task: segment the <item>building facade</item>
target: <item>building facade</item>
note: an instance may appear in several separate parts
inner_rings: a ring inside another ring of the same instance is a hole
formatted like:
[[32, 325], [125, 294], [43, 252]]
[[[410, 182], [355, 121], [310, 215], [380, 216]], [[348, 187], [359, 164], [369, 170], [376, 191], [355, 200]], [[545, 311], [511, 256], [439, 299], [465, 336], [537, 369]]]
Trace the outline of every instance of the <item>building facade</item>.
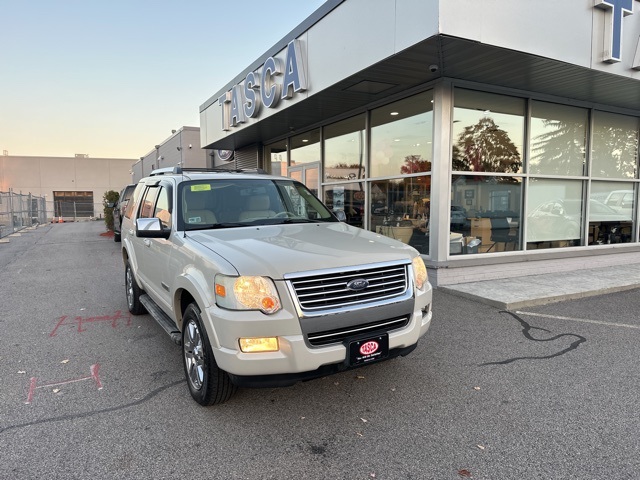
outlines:
[[[66, 221], [101, 217], [103, 213], [103, 199], [105, 192], [112, 190], [119, 192], [126, 184], [131, 183], [131, 167], [134, 159], [92, 158], [85, 154], [78, 154], [73, 157], [56, 157], [12, 156], [8, 154], [0, 157], [0, 192], [28, 195], [45, 198], [47, 220], [62, 218]], [[2, 208], [3, 216], [10, 215], [8, 208]]]
[[200, 128], [184, 126], [177, 130], [172, 130], [171, 136], [166, 139], [157, 145], [149, 152], [134, 163], [131, 169], [133, 183], [135, 183], [155, 169], [180, 166], [188, 168], [197, 167], [210, 167], [214, 162], [211, 151], [205, 150], [200, 148]]
[[640, 261], [638, 139], [640, 132], [640, 3], [636, 0], [510, 0], [329, 0], [201, 106], [201, 147], [234, 154], [215, 159], [215, 164], [262, 168], [303, 181], [334, 210], [344, 210], [348, 222], [413, 245], [423, 254], [435, 285]]

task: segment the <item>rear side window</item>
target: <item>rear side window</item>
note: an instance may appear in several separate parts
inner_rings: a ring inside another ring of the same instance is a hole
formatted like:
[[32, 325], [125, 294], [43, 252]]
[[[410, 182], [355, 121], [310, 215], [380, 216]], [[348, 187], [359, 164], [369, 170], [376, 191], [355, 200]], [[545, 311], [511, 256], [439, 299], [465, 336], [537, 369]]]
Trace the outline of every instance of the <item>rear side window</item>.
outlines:
[[127, 218], [131, 219], [134, 213], [137, 209], [141, 196], [144, 190], [145, 186], [144, 184], [138, 184], [135, 189], [133, 194], [130, 200], [127, 205], [124, 216]]
[[171, 229], [171, 213], [169, 193], [167, 189], [160, 187], [157, 197], [157, 200], [154, 211], [154, 217], [161, 219], [162, 224], [165, 229]]
[[120, 201], [123, 203], [127, 202], [131, 197], [134, 191], [136, 186], [134, 185], [129, 185], [124, 189], [120, 198]]
[[144, 195], [141, 205], [139, 216], [139, 218], [152, 218], [154, 215], [155, 205], [157, 197], [158, 191], [158, 187], [149, 187]]

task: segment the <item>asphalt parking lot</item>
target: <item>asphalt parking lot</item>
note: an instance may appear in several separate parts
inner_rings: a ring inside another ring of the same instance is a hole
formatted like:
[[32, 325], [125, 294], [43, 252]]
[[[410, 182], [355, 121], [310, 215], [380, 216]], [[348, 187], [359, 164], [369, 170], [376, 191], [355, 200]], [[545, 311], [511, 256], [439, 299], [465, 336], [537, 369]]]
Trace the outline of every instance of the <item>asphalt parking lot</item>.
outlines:
[[180, 350], [149, 316], [129, 316], [125, 302], [123, 267], [118, 244], [106, 235], [100, 222], [43, 225], [0, 244], [0, 274], [2, 345], [0, 352], [0, 479], [160, 479], [195, 478], [218, 479], [640, 479], [640, 460], [637, 353], [640, 336], [637, 289], [509, 312], [436, 290], [434, 294], [434, 319], [431, 330], [411, 355], [287, 388], [258, 390], [242, 389], [225, 405], [203, 408], [191, 399], [184, 379]]

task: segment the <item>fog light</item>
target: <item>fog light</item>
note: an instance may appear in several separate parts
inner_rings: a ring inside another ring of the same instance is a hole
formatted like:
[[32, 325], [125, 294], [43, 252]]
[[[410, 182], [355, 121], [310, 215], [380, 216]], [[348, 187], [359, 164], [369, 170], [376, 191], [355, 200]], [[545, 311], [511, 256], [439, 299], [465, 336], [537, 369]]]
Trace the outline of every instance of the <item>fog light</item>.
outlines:
[[240, 338], [239, 343], [241, 351], [245, 353], [268, 352], [274, 352], [279, 350], [278, 340], [277, 337], [260, 337], [256, 338]]

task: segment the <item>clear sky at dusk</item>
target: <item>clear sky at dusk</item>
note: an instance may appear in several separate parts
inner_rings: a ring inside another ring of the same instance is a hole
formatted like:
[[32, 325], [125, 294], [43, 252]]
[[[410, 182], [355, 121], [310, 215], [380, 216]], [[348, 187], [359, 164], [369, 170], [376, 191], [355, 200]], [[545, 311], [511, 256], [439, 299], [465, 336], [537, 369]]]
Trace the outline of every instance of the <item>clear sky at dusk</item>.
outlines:
[[323, 4], [324, 0], [231, 1], [209, 0], [186, 0], [178, 2], [162, 0], [0, 0], [2, 43], [0, 50], [0, 148], [15, 156], [70, 156], [87, 153], [90, 157], [138, 158], [171, 135], [171, 130], [186, 126], [199, 127], [199, 107]]

